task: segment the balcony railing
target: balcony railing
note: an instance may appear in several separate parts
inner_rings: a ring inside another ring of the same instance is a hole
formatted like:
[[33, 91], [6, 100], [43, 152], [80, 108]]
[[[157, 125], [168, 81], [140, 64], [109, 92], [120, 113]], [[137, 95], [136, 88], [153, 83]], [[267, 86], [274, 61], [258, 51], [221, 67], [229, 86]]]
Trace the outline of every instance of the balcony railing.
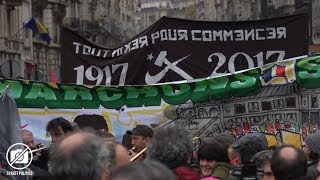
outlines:
[[97, 21], [92, 22], [88, 21], [80, 20], [77, 18], [64, 18], [63, 21], [63, 26], [68, 28], [74, 31], [89, 32], [104, 32], [114, 35], [112, 36], [122, 37], [123, 35], [120, 26], [120, 24], [116, 24], [116, 22], [111, 20]]
[[24, 42], [23, 40], [19, 39], [9, 39], [8, 41], [8, 38], [2, 38], [3, 41], [1, 42], [4, 42], [0, 48], [1, 49], [11, 53], [17, 53], [19, 54], [23, 48]]
[[84, 20], [80, 20], [77, 18], [64, 18], [63, 21], [63, 26], [64, 26], [71, 29], [75, 31], [88, 31], [86, 32], [96, 31], [100, 28], [98, 24], [99, 23], [95, 23], [88, 21]]

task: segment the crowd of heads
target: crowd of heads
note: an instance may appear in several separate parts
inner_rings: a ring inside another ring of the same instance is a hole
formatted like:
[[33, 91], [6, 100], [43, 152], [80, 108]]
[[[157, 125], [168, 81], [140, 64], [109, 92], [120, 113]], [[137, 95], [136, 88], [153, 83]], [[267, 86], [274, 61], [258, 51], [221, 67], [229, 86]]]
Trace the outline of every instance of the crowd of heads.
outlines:
[[[275, 148], [268, 147], [268, 141], [263, 133], [249, 133], [235, 140], [231, 135], [222, 133], [203, 139], [196, 146], [191, 135], [186, 129], [174, 127], [162, 127], [154, 130], [147, 125], [138, 125], [124, 134], [122, 144], [116, 142], [113, 135], [108, 131], [108, 127], [99, 128], [73, 124], [63, 118], [57, 118], [50, 121], [45, 128], [52, 139], [52, 144], [49, 149], [47, 159], [43, 159], [47, 166], [35, 163], [29, 168], [35, 172], [31, 179], [65, 180], [83, 180], [87, 179], [96, 180], [163, 180], [195, 180], [202, 179], [207, 180], [250, 179], [273, 180], [298, 180], [309, 179], [320, 180], [320, 165], [319, 161], [320, 151], [320, 132], [315, 132], [306, 137], [303, 150], [291, 145], [281, 145]], [[31, 131], [23, 130], [22, 135], [23, 143], [33, 149], [37, 148]], [[84, 120], [78, 119], [78, 123]]]

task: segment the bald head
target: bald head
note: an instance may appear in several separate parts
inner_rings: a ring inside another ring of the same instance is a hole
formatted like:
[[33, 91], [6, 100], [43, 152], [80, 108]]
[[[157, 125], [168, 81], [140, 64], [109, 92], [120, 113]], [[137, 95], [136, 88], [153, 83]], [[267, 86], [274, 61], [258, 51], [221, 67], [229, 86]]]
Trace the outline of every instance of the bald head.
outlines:
[[271, 162], [271, 168], [276, 180], [291, 179], [295, 179], [305, 177], [307, 174], [307, 160], [302, 150], [290, 145], [284, 145], [277, 148], [274, 153]]
[[83, 133], [78, 133], [72, 134], [61, 141], [60, 145], [58, 147], [58, 151], [60, 151], [62, 153], [66, 153], [66, 155], [72, 153], [72, 152], [80, 147], [85, 145], [85, 140], [88, 138], [94, 138], [94, 135], [91, 134], [86, 132], [81, 132]]
[[286, 161], [292, 161], [296, 159], [298, 155], [298, 154], [295, 148], [291, 147], [286, 147], [282, 148], [279, 152], [279, 154], [280, 158], [281, 158]]

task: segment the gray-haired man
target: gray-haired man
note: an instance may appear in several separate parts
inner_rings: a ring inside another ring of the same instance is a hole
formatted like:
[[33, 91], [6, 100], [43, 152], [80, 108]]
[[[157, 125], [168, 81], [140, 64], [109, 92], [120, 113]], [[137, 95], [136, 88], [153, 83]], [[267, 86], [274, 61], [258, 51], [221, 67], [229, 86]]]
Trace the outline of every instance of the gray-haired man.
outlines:
[[100, 138], [92, 134], [84, 132], [77, 132], [66, 137], [61, 141], [54, 144], [52, 148], [50, 153], [51, 157], [49, 161], [49, 172], [58, 179], [79, 180], [89, 179], [94, 180], [105, 180], [109, 179], [111, 169], [111, 165], [115, 158], [114, 146], [110, 145], [106, 143]]

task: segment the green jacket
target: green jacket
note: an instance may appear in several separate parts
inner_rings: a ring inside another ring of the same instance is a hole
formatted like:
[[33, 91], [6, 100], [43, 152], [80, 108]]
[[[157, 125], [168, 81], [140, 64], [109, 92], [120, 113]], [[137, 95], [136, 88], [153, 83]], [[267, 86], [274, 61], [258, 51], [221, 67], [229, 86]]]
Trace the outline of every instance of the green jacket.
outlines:
[[217, 162], [215, 167], [213, 168], [213, 172], [212, 177], [216, 177], [221, 179], [222, 180], [229, 180], [229, 174], [232, 167], [230, 164], [223, 162]]

